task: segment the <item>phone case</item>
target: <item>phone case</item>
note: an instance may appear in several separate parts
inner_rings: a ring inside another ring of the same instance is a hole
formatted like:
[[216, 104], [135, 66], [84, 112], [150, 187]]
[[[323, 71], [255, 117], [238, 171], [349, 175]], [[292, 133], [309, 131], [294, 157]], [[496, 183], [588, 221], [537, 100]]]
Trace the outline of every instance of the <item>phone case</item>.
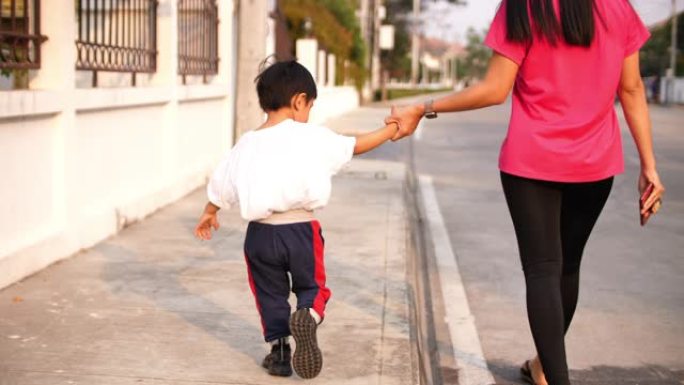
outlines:
[[644, 191], [639, 200], [639, 204], [640, 220], [641, 226], [645, 226], [650, 216], [649, 214], [643, 215], [642, 216], [641, 211], [643, 208], [645, 203], [653, 192], [654, 188], [654, 184], [650, 183], [649, 184]]

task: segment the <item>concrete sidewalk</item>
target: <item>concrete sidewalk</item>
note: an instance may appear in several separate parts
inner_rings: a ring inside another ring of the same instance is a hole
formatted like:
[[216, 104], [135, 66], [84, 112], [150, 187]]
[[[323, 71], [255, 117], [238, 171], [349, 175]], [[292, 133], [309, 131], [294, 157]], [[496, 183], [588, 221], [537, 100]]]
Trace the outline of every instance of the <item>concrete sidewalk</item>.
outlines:
[[[202, 189], [92, 248], [0, 292], [0, 385], [107, 384], [260, 384], [305, 382], [296, 376], [285, 379], [269, 377], [259, 365], [267, 350], [248, 283], [242, 250], [245, 225], [235, 210], [221, 213], [222, 228], [211, 242], [199, 242], [190, 234], [206, 198]], [[319, 336], [324, 355], [323, 373], [310, 384], [417, 384], [418, 370], [410, 332], [406, 277], [406, 212], [402, 196], [405, 172], [403, 164], [379, 161], [355, 160], [334, 182], [331, 204], [319, 213], [325, 237], [328, 284], [333, 293]]]

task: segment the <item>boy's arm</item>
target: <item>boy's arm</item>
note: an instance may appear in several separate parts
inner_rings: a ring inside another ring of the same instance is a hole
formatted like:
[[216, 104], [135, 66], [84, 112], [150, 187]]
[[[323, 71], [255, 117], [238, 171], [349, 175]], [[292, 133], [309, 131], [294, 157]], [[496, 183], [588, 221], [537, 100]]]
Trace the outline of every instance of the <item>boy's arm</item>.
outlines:
[[211, 232], [212, 228], [217, 231], [219, 227], [218, 217], [217, 219], [217, 213], [221, 208], [212, 203], [208, 202], [199, 220], [194, 232], [195, 236], [200, 239], [206, 240], [210, 240], [212, 236]]
[[398, 125], [394, 123], [390, 123], [384, 127], [368, 133], [359, 135], [356, 136], [356, 143], [354, 149], [354, 155], [362, 154], [372, 150], [378, 147], [385, 142], [393, 138], [398, 130]]
[[204, 213], [206, 214], [210, 214], [212, 215], [217, 213], [221, 208], [215, 204], [211, 202], [207, 202], [207, 203], [205, 206]]

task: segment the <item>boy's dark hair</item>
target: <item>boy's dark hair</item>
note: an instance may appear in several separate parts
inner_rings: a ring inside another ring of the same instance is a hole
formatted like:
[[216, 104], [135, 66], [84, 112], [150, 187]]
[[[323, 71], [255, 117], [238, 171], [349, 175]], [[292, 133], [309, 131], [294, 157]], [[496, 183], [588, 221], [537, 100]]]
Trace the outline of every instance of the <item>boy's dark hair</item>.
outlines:
[[260, 106], [265, 112], [274, 111], [284, 107], [289, 107], [292, 97], [301, 93], [305, 93], [307, 97], [307, 101], [317, 98], [317, 88], [314, 79], [308, 70], [298, 62], [293, 60], [289, 61], [283, 61], [274, 63], [260, 73], [255, 80]]

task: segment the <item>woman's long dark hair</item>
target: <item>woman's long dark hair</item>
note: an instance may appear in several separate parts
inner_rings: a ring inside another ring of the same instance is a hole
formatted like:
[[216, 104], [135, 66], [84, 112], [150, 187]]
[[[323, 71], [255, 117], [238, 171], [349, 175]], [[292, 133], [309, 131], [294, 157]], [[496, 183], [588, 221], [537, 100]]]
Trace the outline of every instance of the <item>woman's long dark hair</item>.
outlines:
[[[596, 29], [594, 16], [595, 8], [594, 0], [560, 0], [560, 25], [554, 9], [553, 0], [506, 0], [507, 30], [507, 38], [511, 41], [529, 43], [535, 38], [544, 38], [554, 46], [561, 37], [567, 44], [571, 45], [589, 47], [593, 41]], [[533, 13], [530, 19], [528, 8]], [[530, 20], [534, 20], [533, 27]]]

